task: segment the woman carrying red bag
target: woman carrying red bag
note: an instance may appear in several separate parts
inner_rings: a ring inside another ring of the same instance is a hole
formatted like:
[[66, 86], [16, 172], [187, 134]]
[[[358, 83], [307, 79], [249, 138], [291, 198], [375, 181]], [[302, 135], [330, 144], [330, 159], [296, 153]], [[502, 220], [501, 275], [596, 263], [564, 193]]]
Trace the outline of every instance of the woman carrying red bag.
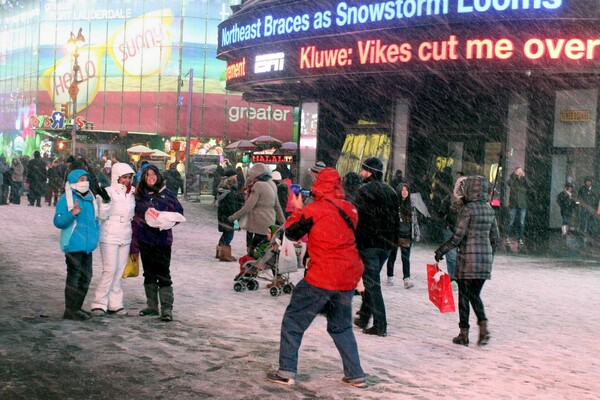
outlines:
[[488, 182], [484, 176], [471, 176], [457, 182], [454, 189], [454, 195], [465, 203], [460, 212], [453, 236], [435, 251], [435, 260], [439, 262], [447, 252], [454, 248], [458, 247], [455, 275], [459, 290], [459, 335], [453, 339], [453, 343], [468, 346], [469, 342], [469, 322], [470, 306], [472, 306], [477, 318], [479, 329], [478, 345], [486, 345], [490, 339], [484, 307], [480, 294], [486, 280], [491, 278], [493, 258], [499, 239], [499, 233], [495, 213], [491, 206], [487, 204]]

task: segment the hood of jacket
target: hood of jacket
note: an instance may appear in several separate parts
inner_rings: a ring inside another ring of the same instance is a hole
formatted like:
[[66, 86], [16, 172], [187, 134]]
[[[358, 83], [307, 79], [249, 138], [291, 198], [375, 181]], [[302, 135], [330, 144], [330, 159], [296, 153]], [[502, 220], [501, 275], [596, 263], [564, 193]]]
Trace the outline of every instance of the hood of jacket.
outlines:
[[113, 185], [114, 186], [118, 184], [118, 180], [121, 176], [129, 174], [135, 175], [135, 171], [133, 170], [131, 166], [125, 163], [116, 163], [112, 165], [111, 174], [111, 185]]
[[463, 180], [463, 185], [464, 199], [466, 203], [473, 202], [486, 202], [488, 195], [488, 182], [486, 178], [482, 176], [470, 176]]
[[67, 179], [68, 183], [73, 184], [77, 182], [80, 177], [84, 175], [88, 176], [89, 180], [89, 176], [87, 171], [80, 169], [75, 169], [69, 173]]
[[324, 198], [333, 199], [344, 199], [344, 192], [342, 187], [341, 178], [338, 172], [332, 168], [325, 168], [318, 173], [317, 178], [312, 187], [312, 194], [317, 201]]
[[262, 163], [259, 163], [255, 164], [249, 169], [248, 174], [248, 178], [250, 181], [254, 180], [260, 176], [265, 174], [270, 176], [270, 171], [267, 165], [266, 165]]

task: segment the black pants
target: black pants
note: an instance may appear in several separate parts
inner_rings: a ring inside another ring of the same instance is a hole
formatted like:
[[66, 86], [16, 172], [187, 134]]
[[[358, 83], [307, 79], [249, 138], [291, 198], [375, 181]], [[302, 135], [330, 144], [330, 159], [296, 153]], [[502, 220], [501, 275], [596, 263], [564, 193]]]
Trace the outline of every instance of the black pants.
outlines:
[[484, 306], [480, 296], [481, 291], [485, 282], [485, 279], [458, 279], [457, 281], [459, 292], [459, 326], [462, 328], [469, 328], [470, 306], [471, 305], [477, 317], [477, 322], [486, 321], [487, 319], [485, 315]]
[[65, 291], [65, 308], [74, 311], [81, 309], [89, 288], [92, 277], [92, 253], [78, 252], [65, 253], [67, 269], [67, 273]]
[[394, 266], [397, 256], [398, 250], [400, 250], [403, 270], [403, 279], [410, 278], [410, 259], [411, 247], [405, 248], [400, 247], [396, 247], [392, 249], [386, 265], [387, 269], [387, 277], [394, 277]]
[[156, 284], [160, 287], [165, 287], [172, 286], [172, 282], [170, 274], [171, 246], [150, 245], [143, 243], [139, 243], [140, 256], [142, 261], [144, 280], [144, 285]]

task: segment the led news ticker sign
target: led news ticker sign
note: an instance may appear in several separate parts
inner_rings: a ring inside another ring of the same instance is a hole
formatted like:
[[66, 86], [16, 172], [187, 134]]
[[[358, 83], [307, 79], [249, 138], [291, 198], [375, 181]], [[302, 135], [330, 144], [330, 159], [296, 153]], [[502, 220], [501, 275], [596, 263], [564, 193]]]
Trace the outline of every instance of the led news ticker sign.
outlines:
[[[590, 13], [598, 12], [597, 0], [413, 0], [361, 1], [309, 0], [286, 3], [284, 7], [277, 5], [259, 9], [256, 13], [246, 12], [225, 21], [219, 25], [218, 47], [220, 53], [233, 47], [277, 40], [291, 40], [302, 37], [310, 37], [375, 29], [385, 29], [420, 24], [441, 25], [479, 20], [496, 20], [500, 21], [537, 18], [557, 18], [578, 15], [583, 18], [591, 18]], [[589, 8], [582, 3], [592, 1]]]

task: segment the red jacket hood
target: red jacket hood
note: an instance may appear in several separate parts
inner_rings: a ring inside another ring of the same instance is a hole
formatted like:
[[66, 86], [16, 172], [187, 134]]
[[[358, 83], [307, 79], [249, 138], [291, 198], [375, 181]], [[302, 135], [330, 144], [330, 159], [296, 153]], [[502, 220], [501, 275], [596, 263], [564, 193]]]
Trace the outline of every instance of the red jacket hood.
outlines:
[[337, 199], [344, 199], [344, 193], [339, 173], [334, 168], [325, 168], [318, 173], [317, 178], [312, 187], [312, 194], [316, 200], [327, 198], [332, 200]]

